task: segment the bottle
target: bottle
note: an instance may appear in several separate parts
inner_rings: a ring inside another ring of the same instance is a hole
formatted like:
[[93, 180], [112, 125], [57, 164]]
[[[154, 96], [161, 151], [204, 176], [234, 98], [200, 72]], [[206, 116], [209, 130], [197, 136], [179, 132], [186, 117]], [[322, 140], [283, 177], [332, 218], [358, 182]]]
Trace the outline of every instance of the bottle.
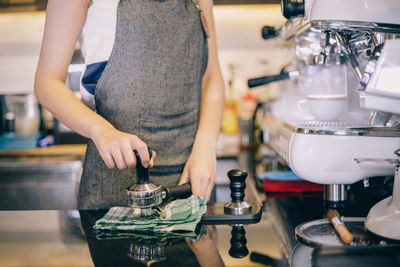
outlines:
[[240, 105], [240, 109], [239, 116], [241, 120], [252, 120], [253, 116], [257, 106], [258, 101], [257, 100], [251, 93], [249, 89], [248, 89], [245, 94], [241, 97]]
[[15, 135], [15, 116], [13, 112], [8, 112], [5, 114], [5, 118], [4, 135], [5, 135], [9, 137], [14, 137]]
[[242, 148], [244, 147], [248, 148], [255, 140], [255, 127], [253, 118], [257, 105], [257, 101], [255, 97], [251, 93], [249, 88], [246, 93], [241, 97], [239, 117], [241, 144]]
[[237, 134], [238, 132], [239, 125], [238, 124], [238, 106], [233, 94], [233, 74], [232, 76], [228, 83], [228, 89], [224, 107], [224, 109], [222, 121], [222, 132], [225, 134]]

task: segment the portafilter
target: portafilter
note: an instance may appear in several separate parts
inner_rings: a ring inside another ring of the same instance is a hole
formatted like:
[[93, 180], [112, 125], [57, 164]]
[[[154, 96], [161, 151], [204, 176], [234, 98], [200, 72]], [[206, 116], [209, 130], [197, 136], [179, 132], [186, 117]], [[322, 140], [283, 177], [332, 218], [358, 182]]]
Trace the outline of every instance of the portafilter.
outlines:
[[[159, 184], [154, 182], [150, 181], [149, 173], [149, 169], [144, 167], [141, 162], [140, 156], [136, 150], [134, 150], [136, 158], [136, 172], [137, 180], [135, 184], [127, 188], [126, 191], [129, 201], [129, 207], [136, 208], [140, 209], [141, 215], [143, 217], [154, 215], [153, 214], [158, 211], [162, 215], [162, 210], [158, 206], [164, 201], [168, 199], [179, 198], [185, 198], [189, 197], [192, 193], [191, 189], [191, 185], [187, 183], [174, 187], [166, 188]], [[152, 154], [152, 150], [149, 150], [150, 159]]]

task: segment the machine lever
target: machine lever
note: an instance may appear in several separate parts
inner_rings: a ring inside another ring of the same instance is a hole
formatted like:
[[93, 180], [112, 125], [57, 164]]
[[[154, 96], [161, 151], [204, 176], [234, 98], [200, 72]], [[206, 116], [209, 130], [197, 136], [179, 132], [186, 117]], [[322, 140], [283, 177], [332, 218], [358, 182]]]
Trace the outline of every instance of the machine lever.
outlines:
[[294, 71], [286, 72], [281, 72], [281, 73], [277, 75], [265, 76], [260, 77], [251, 79], [248, 80], [248, 87], [251, 88], [267, 84], [278, 81], [295, 78], [295, 77], [299, 76], [299, 71], [295, 70]]

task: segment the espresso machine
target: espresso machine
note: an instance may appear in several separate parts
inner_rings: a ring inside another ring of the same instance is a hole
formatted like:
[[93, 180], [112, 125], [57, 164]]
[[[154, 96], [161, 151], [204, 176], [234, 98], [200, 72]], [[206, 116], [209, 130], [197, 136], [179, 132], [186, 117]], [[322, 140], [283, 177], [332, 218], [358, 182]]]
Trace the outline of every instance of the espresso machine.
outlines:
[[275, 38], [293, 53], [293, 60], [277, 75], [248, 80], [251, 87], [275, 81], [281, 81], [281, 96], [269, 106], [270, 113], [266, 117], [264, 123], [264, 132], [268, 132], [267, 143], [299, 177], [312, 182], [325, 185], [324, 196], [325, 208], [342, 211], [346, 198], [346, 186], [370, 177], [394, 176], [396, 169], [393, 196], [379, 203], [371, 210], [365, 222], [367, 229], [385, 238], [400, 240], [399, 150], [400, 146], [400, 85], [395, 81], [400, 74], [400, 0], [384, 0], [380, 1], [368, 0], [282, 0], [282, 13], [288, 20], [282, 27], [266, 30], [266, 36]]

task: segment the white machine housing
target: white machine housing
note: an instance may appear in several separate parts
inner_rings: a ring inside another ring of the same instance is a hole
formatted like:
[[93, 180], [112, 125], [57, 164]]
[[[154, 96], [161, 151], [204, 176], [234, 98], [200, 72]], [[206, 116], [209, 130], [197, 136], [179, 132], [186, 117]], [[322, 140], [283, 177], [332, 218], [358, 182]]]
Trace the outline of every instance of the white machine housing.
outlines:
[[369, 22], [387, 24], [400, 24], [400, 1], [396, 0], [335, 0], [334, 2], [331, 0], [305, 0], [305, 20], [312, 22], [313, 21], [336, 21]]

